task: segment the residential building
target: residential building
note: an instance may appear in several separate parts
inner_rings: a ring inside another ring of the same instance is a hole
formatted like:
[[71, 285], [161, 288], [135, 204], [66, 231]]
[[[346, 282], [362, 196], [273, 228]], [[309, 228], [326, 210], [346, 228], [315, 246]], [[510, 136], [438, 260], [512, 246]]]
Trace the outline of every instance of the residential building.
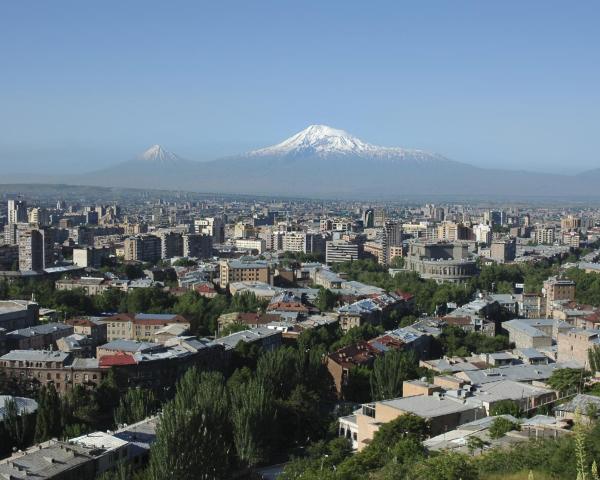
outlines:
[[234, 350], [239, 342], [251, 343], [255, 343], [267, 351], [273, 350], [277, 348], [281, 345], [282, 338], [282, 334], [280, 331], [263, 327], [258, 327], [234, 333], [227, 336], [218, 338], [213, 341], [214, 344], [221, 345], [228, 351]]
[[124, 259], [127, 261], [154, 262], [160, 260], [161, 254], [162, 243], [159, 237], [147, 234], [140, 234], [133, 237], [126, 238], [124, 242], [124, 248], [125, 252]]
[[20, 300], [0, 300], [0, 329], [4, 329], [6, 331], [10, 331], [28, 327], [37, 324], [39, 317], [39, 307], [37, 303]]
[[574, 281], [568, 279], [556, 277], [549, 277], [543, 284], [542, 292], [546, 300], [546, 317], [553, 317], [554, 302], [559, 300], [574, 301], [575, 299], [575, 290], [576, 286]]
[[381, 401], [363, 405], [360, 411], [355, 412], [355, 426], [357, 433], [357, 447], [360, 452], [372, 440], [375, 433], [382, 424], [389, 422], [405, 414], [414, 414], [429, 421], [431, 435], [435, 436], [463, 424], [486, 416], [485, 408], [479, 406], [465, 403], [463, 398], [454, 398], [435, 391], [432, 396], [426, 396], [420, 395]]
[[508, 332], [510, 342], [514, 343], [516, 348], [520, 349], [525, 348], [539, 348], [552, 346], [553, 342], [553, 338], [557, 338], [560, 333], [568, 330], [572, 327], [567, 323], [556, 320], [551, 319], [516, 319], [501, 323], [503, 328]]
[[55, 288], [58, 290], [66, 290], [68, 291], [76, 289], [81, 289], [85, 291], [87, 295], [93, 296], [96, 295], [101, 294], [110, 288], [113, 288], [111, 282], [102, 277], [82, 277], [80, 278], [64, 278], [60, 279], [55, 282]]
[[96, 475], [96, 468], [95, 463], [97, 458], [103, 451], [96, 448], [86, 447], [71, 444], [54, 439], [33, 446], [23, 451], [18, 451], [11, 456], [0, 461], [0, 477], [11, 480], [40, 479], [75, 480], [93, 480]]
[[266, 243], [264, 239], [250, 238], [238, 238], [234, 240], [236, 248], [245, 250], [249, 250], [254, 252], [259, 255], [266, 251]]
[[326, 360], [326, 367], [333, 380], [338, 397], [343, 399], [345, 387], [349, 384], [350, 379], [350, 374], [352, 369], [359, 366], [368, 367], [372, 366], [377, 356], [381, 353], [365, 341], [363, 341], [337, 350], [327, 355]]
[[19, 271], [41, 271], [52, 263], [52, 245], [48, 231], [41, 229], [36, 229], [32, 228], [20, 232], [18, 240], [19, 250]]
[[202, 259], [212, 257], [212, 246], [213, 240], [212, 236], [203, 234], [185, 234], [183, 237], [183, 257], [192, 257]]
[[107, 342], [107, 323], [103, 322], [102, 317], [96, 317], [94, 318], [77, 318], [65, 321], [73, 327], [73, 332], [76, 334], [80, 334], [90, 338], [97, 346]]
[[326, 242], [326, 263], [330, 264], [358, 260], [360, 253], [360, 248], [358, 244], [342, 240], [332, 240]]
[[398, 295], [383, 293], [370, 298], [366, 298], [350, 304], [342, 306], [337, 310], [340, 326], [343, 331], [347, 331], [352, 328], [360, 326], [366, 323], [375, 324], [379, 324], [395, 309], [399, 310], [404, 307], [404, 301]]
[[107, 338], [109, 342], [120, 339], [133, 340], [152, 340], [156, 331], [170, 324], [179, 324], [189, 328], [190, 324], [188, 320], [181, 315], [169, 314], [121, 313], [103, 320], [107, 326]]
[[402, 247], [402, 241], [403, 237], [402, 226], [399, 222], [386, 221], [383, 227], [382, 242], [381, 241], [383, 257], [382, 255], [382, 263], [385, 265], [389, 265], [393, 258], [392, 253], [397, 252], [396, 247]]
[[225, 289], [230, 283], [235, 282], [258, 281], [258, 282], [271, 283], [271, 275], [270, 268], [267, 262], [258, 260], [247, 261], [243, 260], [221, 260], [219, 263], [220, 275], [219, 284], [221, 288]]
[[595, 329], [591, 330], [573, 328], [560, 332], [557, 337], [558, 351], [557, 361], [562, 362], [575, 361], [583, 367], [589, 369], [590, 367], [588, 354], [590, 349], [600, 346], [600, 330]]
[[109, 247], [99, 248], [89, 246], [85, 247], [81, 247], [73, 248], [73, 264], [85, 268], [91, 267], [92, 268], [100, 268], [103, 262], [104, 261], [109, 258], [111, 252]]
[[184, 252], [183, 238], [181, 233], [176, 232], [172, 231], [168, 231], [159, 233], [160, 242], [161, 246], [161, 259], [169, 259], [175, 257], [179, 257], [183, 256]]
[[541, 244], [546, 244], [550, 245], [554, 244], [556, 239], [555, 234], [555, 229], [552, 227], [537, 227], [534, 232], [534, 239], [536, 243]]
[[195, 233], [197, 233], [211, 236], [214, 244], [219, 244], [224, 243], [225, 239], [225, 225], [222, 218], [216, 217], [211, 217], [209, 218], [198, 219], [194, 221], [194, 225]]
[[516, 257], [516, 239], [512, 238], [508, 239], [503, 239], [495, 240], [491, 242], [490, 253], [490, 258], [495, 261], [499, 263], [503, 263], [512, 262]]
[[55, 348], [57, 340], [73, 333], [73, 327], [67, 324], [61, 323], [49, 323], [27, 327], [11, 331], [6, 334], [6, 343], [9, 350], [25, 350], [34, 349], [39, 350]]

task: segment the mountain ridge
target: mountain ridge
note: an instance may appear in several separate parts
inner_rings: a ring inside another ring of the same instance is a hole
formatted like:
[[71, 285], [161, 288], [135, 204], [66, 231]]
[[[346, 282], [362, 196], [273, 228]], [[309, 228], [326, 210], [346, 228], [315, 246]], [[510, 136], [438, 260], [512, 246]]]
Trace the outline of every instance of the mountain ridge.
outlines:
[[153, 146], [133, 159], [82, 175], [61, 176], [53, 179], [54, 184], [68, 182], [100, 186], [190, 190], [188, 191], [329, 198], [335, 197], [392, 198], [410, 195], [478, 195], [527, 197], [600, 195], [595, 175], [566, 175], [497, 169], [488, 169], [449, 159], [436, 153], [398, 147], [380, 147], [363, 141], [345, 131], [324, 125], [312, 125], [277, 144], [240, 154], [205, 162], [186, 160], [158, 145]]

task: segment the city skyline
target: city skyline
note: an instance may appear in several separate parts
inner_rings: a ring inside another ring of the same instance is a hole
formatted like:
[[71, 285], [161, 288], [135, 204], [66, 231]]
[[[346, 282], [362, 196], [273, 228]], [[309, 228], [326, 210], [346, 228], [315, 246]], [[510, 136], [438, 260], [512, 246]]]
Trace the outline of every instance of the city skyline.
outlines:
[[22, 3], [3, 6], [0, 52], [4, 57], [5, 73], [0, 81], [3, 111], [0, 115], [0, 167], [6, 172], [79, 173], [128, 160], [153, 144], [161, 144], [185, 158], [208, 161], [277, 143], [310, 124], [322, 123], [346, 130], [377, 145], [422, 149], [477, 166], [576, 173], [597, 167], [596, 153], [600, 147], [593, 133], [598, 104], [595, 19], [599, 8], [591, 2], [566, 5], [535, 2], [486, 5], [471, 2], [449, 5], [410, 5], [385, 2], [367, 6], [351, 2], [295, 6], [264, 2], [261, 9], [241, 2], [227, 5], [179, 2], [173, 7], [148, 2], [98, 7], [64, 2], [50, 6]]

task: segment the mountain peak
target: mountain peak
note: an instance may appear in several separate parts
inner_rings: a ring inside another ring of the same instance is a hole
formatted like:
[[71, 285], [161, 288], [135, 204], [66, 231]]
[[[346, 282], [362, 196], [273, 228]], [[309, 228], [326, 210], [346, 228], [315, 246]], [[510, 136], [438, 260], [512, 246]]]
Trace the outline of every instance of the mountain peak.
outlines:
[[179, 163], [182, 159], [175, 154], [163, 148], [161, 145], [155, 144], [142, 153], [137, 157], [138, 160], [158, 164], [168, 164]]
[[397, 147], [385, 147], [369, 144], [343, 130], [320, 124], [313, 124], [278, 144], [250, 152], [246, 155], [253, 157], [306, 157], [310, 156], [323, 157], [331, 156], [344, 157], [360, 157], [366, 159], [374, 159], [394, 161], [409, 161], [421, 163], [431, 160], [447, 160], [440, 156], [419, 150], [414, 150]]

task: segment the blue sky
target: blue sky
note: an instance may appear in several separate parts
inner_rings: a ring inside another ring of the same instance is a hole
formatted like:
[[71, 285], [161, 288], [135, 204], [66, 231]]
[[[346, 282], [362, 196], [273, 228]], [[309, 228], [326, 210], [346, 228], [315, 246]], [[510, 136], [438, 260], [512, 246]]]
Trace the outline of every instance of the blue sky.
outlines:
[[391, 1], [149, 1], [18, 1], [0, 2], [0, 168], [5, 171], [48, 170], [82, 171], [128, 159], [155, 142], [189, 159], [208, 159], [278, 142], [314, 122], [345, 129], [372, 144], [421, 148], [476, 165], [563, 171], [600, 167], [600, 88], [600, 3], [592, 1], [413, 2]]

